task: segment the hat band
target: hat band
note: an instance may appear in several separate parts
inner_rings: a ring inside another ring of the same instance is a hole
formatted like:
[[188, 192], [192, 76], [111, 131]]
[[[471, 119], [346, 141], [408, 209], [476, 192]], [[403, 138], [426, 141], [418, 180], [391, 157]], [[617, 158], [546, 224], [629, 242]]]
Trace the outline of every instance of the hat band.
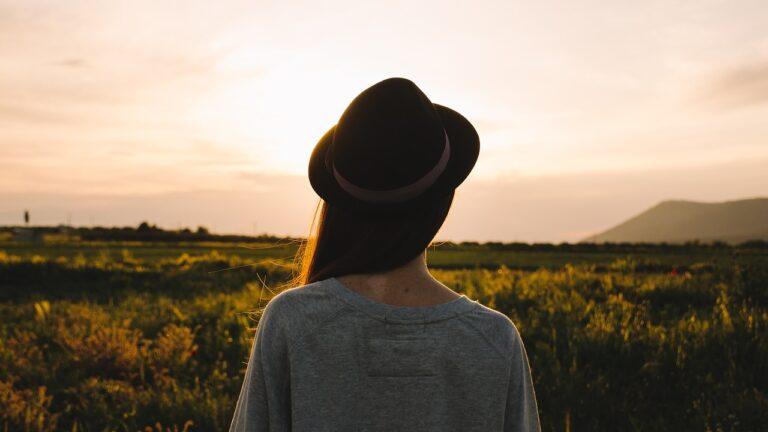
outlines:
[[362, 201], [373, 203], [390, 203], [407, 201], [421, 194], [431, 186], [446, 169], [450, 156], [450, 143], [446, 132], [444, 149], [440, 158], [435, 166], [421, 178], [411, 184], [394, 189], [386, 190], [375, 190], [362, 188], [353, 184], [346, 179], [333, 166], [333, 175], [340, 187], [346, 192], [352, 196]]

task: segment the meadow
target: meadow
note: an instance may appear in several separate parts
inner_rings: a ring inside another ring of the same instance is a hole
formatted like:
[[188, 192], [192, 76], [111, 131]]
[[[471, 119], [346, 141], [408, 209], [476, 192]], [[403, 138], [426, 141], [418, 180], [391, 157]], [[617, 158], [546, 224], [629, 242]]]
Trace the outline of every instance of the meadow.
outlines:
[[[292, 277], [295, 243], [119, 242], [56, 240], [23, 243], [0, 239], [0, 431], [221, 431], [228, 427], [260, 309]], [[508, 249], [478, 245], [443, 245], [429, 252], [432, 273], [450, 287], [510, 316], [524, 337], [534, 377], [544, 431], [760, 431], [768, 422], [768, 253], [765, 249], [689, 247], [664, 250], [628, 246], [619, 250], [571, 251], [560, 248]]]

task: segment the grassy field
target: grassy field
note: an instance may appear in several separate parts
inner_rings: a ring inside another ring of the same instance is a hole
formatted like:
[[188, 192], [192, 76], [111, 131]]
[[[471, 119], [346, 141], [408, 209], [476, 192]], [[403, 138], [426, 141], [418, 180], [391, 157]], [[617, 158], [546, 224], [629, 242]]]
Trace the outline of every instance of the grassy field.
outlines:
[[[654, 248], [628, 247], [626, 251], [591, 251], [543, 250], [537, 247], [530, 250], [498, 250], [481, 245], [471, 246], [438, 246], [430, 249], [429, 264], [431, 268], [446, 269], [468, 269], [477, 268], [496, 269], [502, 266], [512, 269], [531, 270], [542, 268], [557, 269], [567, 264], [576, 265], [594, 265], [600, 267], [608, 266], [617, 259], [631, 260], [641, 265], [650, 264], [664, 269], [683, 268], [702, 263], [714, 263], [732, 260], [736, 254], [740, 261], [759, 261], [768, 256], [768, 249], [730, 248], [713, 249], [705, 248], [671, 248], [659, 250]], [[143, 261], [176, 258], [184, 254], [194, 257], [204, 256], [214, 252], [254, 262], [266, 260], [276, 260], [280, 262], [291, 262], [299, 244], [292, 242], [268, 243], [182, 242], [74, 241], [58, 241], [54, 238], [44, 243], [21, 243], [3, 239], [0, 235], [0, 249], [11, 255], [27, 258], [38, 256], [49, 258], [70, 258], [81, 257], [87, 260], [105, 257], [115, 259], [127, 252], [134, 258]]]
[[[297, 245], [190, 243], [51, 242], [47, 244], [0, 242], [0, 427], [7, 431], [120, 431], [227, 430], [259, 310], [292, 273], [291, 258]], [[545, 431], [760, 431], [768, 421], [768, 255], [760, 251], [698, 250], [669, 252], [586, 253], [438, 248], [429, 257], [435, 276], [458, 291], [509, 315], [523, 334], [531, 364]]]

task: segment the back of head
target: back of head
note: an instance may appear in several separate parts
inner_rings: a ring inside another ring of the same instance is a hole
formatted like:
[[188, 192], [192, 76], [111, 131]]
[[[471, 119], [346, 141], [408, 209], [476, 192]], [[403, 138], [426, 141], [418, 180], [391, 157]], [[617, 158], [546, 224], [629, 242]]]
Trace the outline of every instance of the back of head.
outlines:
[[401, 266], [415, 259], [429, 246], [448, 215], [454, 194], [450, 192], [429, 206], [420, 207], [410, 211], [391, 214], [375, 214], [356, 212], [323, 202], [318, 209], [309, 239], [300, 253], [301, 257], [301, 270], [298, 283], [305, 284], [341, 275], [387, 271]]
[[479, 155], [479, 137], [470, 122], [456, 111], [432, 102], [413, 82], [402, 78], [389, 78], [366, 89], [351, 102], [338, 121], [317, 143], [310, 158], [308, 170], [310, 184], [323, 201], [316, 213], [309, 239], [299, 254], [302, 258], [302, 270], [297, 282], [303, 284], [346, 274], [379, 272], [397, 268], [418, 257], [429, 245], [447, 217], [456, 189], [470, 173]]

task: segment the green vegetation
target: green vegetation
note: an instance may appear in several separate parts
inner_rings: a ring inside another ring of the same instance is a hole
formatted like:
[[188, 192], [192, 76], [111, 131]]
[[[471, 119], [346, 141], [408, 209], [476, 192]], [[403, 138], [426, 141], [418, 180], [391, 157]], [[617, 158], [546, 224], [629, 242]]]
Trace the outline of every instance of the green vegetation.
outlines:
[[[45, 244], [4, 242], [0, 249], [0, 431], [120, 431], [227, 430], [259, 310], [292, 273], [290, 258], [296, 244], [269, 249], [267, 244], [97, 242]], [[618, 251], [519, 250], [467, 245], [447, 245], [430, 254], [435, 275], [449, 286], [509, 315], [523, 334], [532, 367], [544, 431], [639, 430], [761, 431], [768, 418], [768, 254], [764, 250], [710, 249], [651, 251], [638, 247]]]

